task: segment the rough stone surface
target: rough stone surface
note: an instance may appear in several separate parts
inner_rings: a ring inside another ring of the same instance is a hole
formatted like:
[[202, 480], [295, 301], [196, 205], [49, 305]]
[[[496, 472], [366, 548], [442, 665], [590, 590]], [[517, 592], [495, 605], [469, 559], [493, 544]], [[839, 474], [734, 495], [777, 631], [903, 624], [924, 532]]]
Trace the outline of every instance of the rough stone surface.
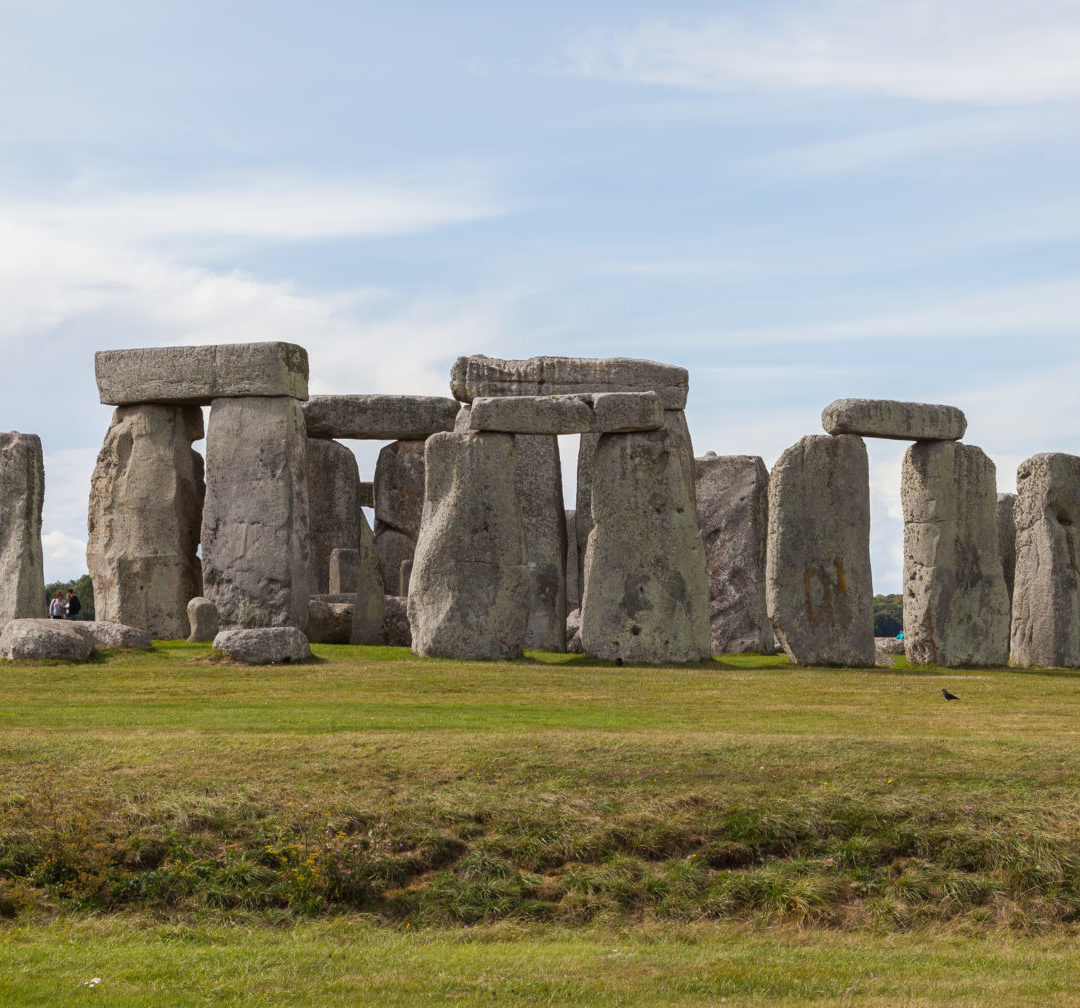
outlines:
[[822, 416], [823, 427], [830, 434], [837, 435], [846, 434], [897, 440], [937, 440], [956, 441], [963, 437], [967, 424], [965, 415], [959, 408], [946, 405], [915, 403], [885, 400], [843, 399], [834, 402], [824, 409]]
[[329, 602], [312, 597], [308, 604], [308, 627], [307, 636], [310, 643], [331, 644], [351, 644], [354, 602]]
[[299, 403], [291, 398], [216, 399], [211, 410], [207, 443], [207, 486], [202, 531], [204, 594], [217, 606], [222, 627], [307, 626], [309, 558], [306, 433]]
[[360, 561], [357, 567], [357, 581], [351, 633], [351, 643], [369, 645], [385, 643], [385, 585], [381, 574], [378, 554], [374, 546], [363, 546], [360, 551]]
[[200, 406], [210, 405], [213, 399], [227, 397], [290, 397], [301, 400], [308, 398], [308, 357], [305, 348], [290, 343], [269, 342], [263, 343], [167, 347], [96, 352], [95, 369], [101, 403], [119, 406], [146, 403]]
[[658, 395], [653, 392], [640, 393], [606, 393], [594, 394], [476, 398], [473, 402], [469, 421], [471, 429], [534, 435], [563, 435], [656, 430], [663, 426], [663, 408]]
[[568, 612], [566, 626], [567, 648], [568, 653], [583, 653], [583, 646], [581, 638], [581, 612], [580, 608], [576, 608]]
[[581, 599], [579, 557], [579, 548], [577, 536], [576, 510], [567, 510], [564, 512], [566, 541], [567, 545], [565, 566], [566, 572], [566, 604], [568, 610], [579, 609]]
[[399, 594], [407, 597], [410, 583], [413, 561], [410, 559], [402, 562], [399, 575]]
[[359, 474], [356, 458], [348, 447], [331, 440], [322, 440], [309, 437], [307, 443], [307, 487], [309, 506], [309, 551], [310, 563], [308, 579], [311, 594], [326, 594], [329, 590], [331, 556], [336, 549], [358, 549], [361, 539], [361, 524], [366, 522], [361, 509], [359, 494]]
[[523, 522], [516, 488], [514, 437], [498, 433], [439, 433], [426, 442], [426, 489], [420, 538], [416, 550], [408, 600], [408, 615], [416, 654], [459, 659], [510, 659], [520, 656], [525, 641], [529, 607], [529, 579]]
[[152, 639], [150, 634], [142, 629], [110, 621], [71, 621], [71, 625], [75, 627], [76, 631], [88, 639], [93, 647], [101, 649], [110, 648], [124, 648], [140, 650], [148, 650], [152, 648]]
[[537, 357], [526, 360], [504, 360], [478, 355], [458, 358], [451, 371], [451, 390], [459, 401], [470, 402], [479, 397], [514, 396], [537, 396], [587, 393], [656, 391], [666, 409], [683, 409], [686, 403], [689, 381], [688, 372], [683, 368], [651, 361], [621, 358], [605, 359], [590, 359], [555, 357]]
[[220, 631], [213, 641], [213, 647], [231, 660], [252, 665], [287, 664], [306, 661], [312, 657], [308, 639], [300, 630], [292, 626], [275, 626], [277, 627], [235, 628]]
[[452, 430], [459, 405], [453, 398], [400, 395], [324, 395], [311, 397], [304, 407], [309, 437], [372, 440], [424, 440], [433, 433]]
[[10, 620], [42, 616], [45, 610], [42, 544], [41, 538], [44, 472], [41, 442], [37, 435], [10, 432], [0, 434], [0, 625]]
[[880, 651], [886, 654], [894, 656], [904, 655], [905, 651], [904, 640], [893, 637], [875, 637], [875, 647]]
[[755, 652], [769, 654], [774, 650], [773, 632], [768, 619], [765, 592], [765, 572], [768, 517], [768, 472], [761, 457], [745, 455], [724, 456], [708, 453], [696, 462], [696, 511], [704, 543], [709, 584], [711, 640], [714, 654]]
[[404, 647], [412, 647], [411, 629], [407, 611], [407, 597], [387, 595], [384, 600], [385, 604], [385, 613], [384, 628], [387, 644], [391, 646]]
[[378, 552], [383, 580], [388, 591], [397, 591], [402, 561], [413, 559], [423, 511], [425, 479], [424, 442], [414, 441], [397, 441], [383, 447], [378, 457], [375, 473], [375, 522], [374, 539]]
[[374, 482], [362, 481], [359, 488], [359, 502], [361, 507], [374, 508]]
[[115, 410], [98, 457], [91, 483], [88, 519], [87, 563], [93, 583], [96, 613], [104, 620], [142, 628], [158, 639], [182, 639], [188, 632], [186, 609], [188, 601], [202, 593], [201, 567], [198, 555], [204, 491], [203, 460], [190, 446], [204, 434], [201, 408], [152, 405], [123, 406]]
[[1044, 453], [1028, 459], [1018, 467], [1015, 513], [1015, 571], [1009, 664], [1020, 667], [1080, 667], [1080, 481], [1080, 457], [1061, 453]]
[[870, 525], [868, 457], [860, 437], [810, 435], [782, 453], [770, 474], [766, 574], [767, 608], [778, 643], [792, 661], [807, 665], [872, 666], [875, 659], [869, 543]]
[[702, 660], [710, 656], [709, 593], [702, 538], [698, 528], [693, 500], [678, 454], [678, 437], [667, 429], [648, 433], [601, 435], [597, 451], [592, 486], [592, 512], [595, 525], [587, 543], [581, 619], [581, 637], [585, 653], [600, 659], [661, 664]]
[[205, 642], [212, 641], [219, 631], [219, 621], [217, 609], [213, 602], [204, 597], [198, 596], [189, 601], [187, 607], [187, 613], [190, 630], [187, 639], [192, 642]]
[[938, 664], [944, 666], [1003, 666], [1007, 660], [1009, 641], [1009, 601], [1002, 571], [996, 517], [996, 473], [994, 464], [979, 447], [951, 442], [920, 442], [911, 446], [904, 457], [901, 490], [904, 519], [904, 578], [903, 617], [906, 655], [912, 664]]
[[358, 571], [362, 557], [361, 548], [347, 549], [335, 548], [331, 553], [329, 568], [328, 589], [328, 594], [355, 593], [358, 580]]
[[1001, 557], [1003, 574], [1011, 605], [1013, 596], [1016, 559], [1016, 529], [1014, 511], [1017, 495], [1008, 493], [998, 493], [997, 498], [996, 513], [999, 549]]
[[516, 487], [524, 528], [529, 577], [529, 608], [525, 648], [561, 652], [565, 650], [566, 592], [566, 521], [563, 503], [561, 464], [557, 438], [549, 435], [516, 435], [515, 439]]
[[74, 661], [86, 661], [94, 645], [89, 637], [77, 631], [77, 622], [36, 618], [19, 618], [9, 621], [0, 634], [0, 656], [9, 659], [50, 659]]

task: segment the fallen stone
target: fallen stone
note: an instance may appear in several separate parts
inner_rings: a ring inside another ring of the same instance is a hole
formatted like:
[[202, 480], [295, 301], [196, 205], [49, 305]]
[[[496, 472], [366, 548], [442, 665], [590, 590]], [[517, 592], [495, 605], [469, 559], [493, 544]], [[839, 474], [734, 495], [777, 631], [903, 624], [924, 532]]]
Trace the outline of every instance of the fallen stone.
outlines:
[[211, 642], [219, 631], [219, 620], [216, 606], [208, 599], [204, 597], [198, 596], [191, 599], [187, 605], [187, 613], [190, 629], [187, 640], [191, 642]]
[[433, 433], [452, 430], [459, 404], [451, 398], [401, 395], [325, 395], [311, 397], [303, 408], [309, 437], [372, 440], [424, 440]]
[[767, 613], [765, 585], [766, 547], [768, 520], [768, 472], [761, 458], [747, 455], [723, 456], [708, 453], [696, 462], [696, 512], [704, 543], [710, 595], [710, 621], [713, 654], [773, 653], [774, 640]]
[[587, 545], [581, 617], [581, 637], [585, 653], [595, 658], [654, 664], [700, 661], [710, 657], [709, 596], [704, 550], [690, 490], [678, 455], [676, 435], [666, 429], [647, 433], [601, 435], [597, 449], [592, 487], [592, 513], [595, 524]]
[[407, 598], [399, 596], [387, 595], [384, 600], [385, 607], [384, 631], [387, 645], [411, 648], [412, 644], [411, 630], [407, 610]]
[[37, 435], [10, 432], [0, 434], [0, 625], [10, 620], [40, 616], [44, 610], [44, 584], [41, 534], [44, 487], [44, 472], [41, 442]]
[[357, 568], [357, 582], [350, 642], [359, 645], [376, 645], [385, 643], [385, 586], [380, 570], [378, 553], [374, 546], [361, 547], [360, 563]]
[[656, 430], [663, 426], [663, 411], [660, 399], [655, 392], [640, 393], [612, 393], [565, 395], [476, 398], [471, 405], [470, 429], [478, 431], [485, 430], [530, 435], [568, 435], [586, 433], [605, 433]]
[[870, 524], [868, 457], [860, 437], [810, 435], [783, 452], [770, 474], [766, 574], [767, 607], [778, 643], [793, 662], [808, 665], [837, 666], [873, 666], [875, 658], [869, 542]]
[[305, 348], [290, 343], [269, 342], [263, 343], [166, 347], [105, 351], [95, 353], [95, 370], [101, 403], [119, 406], [149, 403], [173, 405], [208, 406], [214, 399], [230, 397], [288, 397], [303, 400], [308, 398], [308, 357]]
[[88, 639], [93, 647], [100, 649], [121, 648], [139, 650], [150, 650], [153, 644], [151, 635], [143, 629], [109, 621], [69, 621], [76, 631]]
[[0, 635], [0, 655], [7, 659], [85, 661], [90, 655], [93, 645], [89, 636], [79, 632], [75, 621], [54, 620], [39, 618], [17, 618], [8, 622]]
[[1080, 668], [1080, 457], [1061, 453], [1044, 453], [1028, 459], [1018, 467], [1015, 512], [1015, 587], [1013, 597], [1009, 664], [1018, 667]]
[[1014, 513], [1014, 507], [1017, 498], [1015, 494], [999, 493], [997, 497], [996, 517], [997, 521], [999, 551], [1001, 555], [1003, 574], [1011, 605], [1013, 596], [1016, 559], [1016, 529]]
[[222, 627], [307, 626], [309, 558], [306, 433], [298, 401], [290, 398], [237, 398], [215, 400], [211, 410], [207, 443], [207, 486], [202, 528], [203, 594], [216, 605]]
[[898, 440], [935, 440], [956, 441], [963, 437], [967, 424], [963, 411], [953, 406], [881, 400], [843, 399], [831, 403], [822, 413], [823, 428], [830, 434], [837, 435], [843, 434]]
[[451, 391], [461, 402], [471, 402], [480, 397], [523, 396], [539, 396], [590, 393], [655, 391], [660, 397], [665, 409], [683, 409], [686, 403], [689, 381], [687, 369], [651, 361], [621, 358], [605, 359], [590, 359], [555, 357], [537, 357], [526, 360], [504, 360], [478, 355], [458, 358], [451, 371]]
[[306, 661], [312, 657], [308, 639], [298, 628], [290, 626], [235, 628], [220, 631], [213, 641], [213, 648], [231, 660], [252, 665], [287, 664]]
[[366, 522], [360, 507], [358, 466], [355, 456], [348, 447], [331, 440], [321, 440], [309, 437], [307, 443], [307, 489], [309, 505], [309, 552], [310, 562], [308, 582], [311, 594], [323, 594], [329, 591], [331, 557], [335, 550], [360, 548], [361, 524]]
[[568, 610], [579, 609], [581, 600], [579, 554], [579, 546], [577, 538], [576, 510], [565, 510], [565, 529], [567, 547], [565, 564], [566, 576], [566, 604]]
[[891, 656], [899, 656], [905, 654], [905, 649], [904, 640], [893, 637], [875, 637], [875, 647], [880, 651]]
[[312, 597], [308, 604], [308, 629], [307, 636], [310, 643], [329, 644], [347, 644], [351, 643], [354, 602], [328, 602]]
[[380, 452], [375, 469], [375, 521], [374, 540], [378, 552], [382, 577], [388, 591], [398, 591], [401, 562], [413, 559], [423, 511], [425, 479], [424, 442], [412, 441], [397, 441], [385, 446]]
[[935, 664], [946, 666], [1004, 666], [1009, 652], [1009, 603], [1002, 570], [996, 518], [996, 471], [993, 463], [980, 448], [949, 441], [921, 441], [911, 446], [905, 454], [902, 472], [901, 495], [904, 517], [904, 576], [903, 621], [907, 659], [912, 665]]
[[426, 488], [420, 536], [416, 549], [407, 606], [415, 654], [456, 659], [513, 659], [521, 655], [525, 640], [528, 615], [529, 583], [523, 522], [515, 483], [514, 438], [500, 433], [440, 433], [428, 438], [426, 452]]
[[138, 627], [160, 640], [178, 640], [188, 635], [186, 608], [189, 600], [202, 593], [202, 573], [198, 552], [205, 486], [203, 458], [192, 449], [192, 442], [203, 437], [203, 416], [200, 408], [149, 404], [124, 406], [115, 410], [92, 475], [88, 519], [87, 563], [94, 587], [95, 611], [103, 620]]

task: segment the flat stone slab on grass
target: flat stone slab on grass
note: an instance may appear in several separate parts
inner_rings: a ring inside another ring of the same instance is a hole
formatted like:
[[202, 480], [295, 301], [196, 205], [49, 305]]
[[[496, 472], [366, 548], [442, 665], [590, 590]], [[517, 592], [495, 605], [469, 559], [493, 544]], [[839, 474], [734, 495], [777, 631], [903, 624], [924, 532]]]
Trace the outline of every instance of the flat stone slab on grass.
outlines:
[[267, 342], [263, 343], [167, 347], [101, 351], [95, 354], [95, 370], [101, 403], [118, 406], [145, 403], [207, 406], [216, 398], [267, 396], [286, 396], [301, 400], [308, 399], [308, 357], [305, 348], [290, 343]]
[[538, 435], [566, 435], [588, 433], [622, 433], [660, 429], [665, 424], [661, 400], [655, 392], [640, 393], [610, 393], [506, 397], [479, 397], [473, 401], [470, 416], [471, 430]]
[[312, 656], [308, 639], [301, 631], [294, 627], [263, 627], [259, 628], [236, 628], [220, 631], [214, 639], [212, 647], [234, 661], [252, 665], [287, 664], [308, 661]]
[[368, 395], [326, 395], [310, 397], [304, 408], [308, 436], [314, 438], [373, 440], [424, 440], [434, 433], [452, 430], [459, 405], [455, 400], [444, 397], [372, 394]]
[[14, 620], [8, 623], [0, 637], [0, 656], [10, 659], [53, 659], [84, 662], [94, 648], [126, 648], [149, 650], [153, 643], [147, 631], [117, 623], [105, 621], [72, 621], [35, 618]]
[[666, 409], [685, 409], [689, 383], [688, 371], [684, 368], [652, 361], [626, 358], [592, 359], [557, 357], [536, 357], [525, 360], [506, 360], [478, 355], [458, 358], [451, 371], [451, 391], [461, 402], [470, 402], [479, 397], [512, 396], [539, 396], [561, 394], [656, 391]]
[[827, 433], [834, 435], [847, 434], [886, 439], [905, 440], [958, 441], [964, 436], [967, 424], [963, 411], [954, 406], [882, 400], [858, 399], [843, 399], [833, 402], [822, 411], [822, 424]]

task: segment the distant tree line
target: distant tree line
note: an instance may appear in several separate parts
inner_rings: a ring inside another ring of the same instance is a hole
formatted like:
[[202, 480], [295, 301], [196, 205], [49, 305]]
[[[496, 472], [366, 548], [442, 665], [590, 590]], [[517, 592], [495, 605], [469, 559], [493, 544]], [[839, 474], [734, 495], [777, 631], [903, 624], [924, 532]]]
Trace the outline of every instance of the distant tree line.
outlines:
[[65, 594], [69, 588], [73, 589], [81, 604], [80, 619], [85, 620], [95, 620], [95, 614], [93, 586], [90, 574], [86, 574], [74, 581], [59, 581], [50, 583], [45, 586], [45, 610], [47, 614], [49, 604], [54, 597], [57, 590], [62, 590]]
[[902, 595], [898, 594], [892, 595], [877, 595], [873, 596], [874, 636], [879, 637], [894, 637], [903, 630], [902, 603]]

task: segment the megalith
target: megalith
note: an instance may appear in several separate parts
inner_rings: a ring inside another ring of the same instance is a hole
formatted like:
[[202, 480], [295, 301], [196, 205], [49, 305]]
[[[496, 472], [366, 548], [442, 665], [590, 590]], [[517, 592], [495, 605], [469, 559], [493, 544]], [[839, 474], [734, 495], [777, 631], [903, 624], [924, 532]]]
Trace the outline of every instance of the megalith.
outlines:
[[875, 662], [870, 554], [869, 550], [870, 516], [868, 458], [864, 442], [856, 435], [809, 435], [785, 451], [776, 463], [769, 478], [766, 577], [767, 607], [777, 641], [792, 661], [807, 665], [842, 666], [873, 666]]
[[709, 584], [711, 641], [714, 654], [754, 652], [772, 653], [774, 646], [773, 632], [767, 616], [765, 574], [768, 515], [768, 471], [761, 457], [747, 455], [719, 456], [711, 452], [696, 460], [696, 502], [697, 518], [703, 539]]
[[203, 594], [217, 606], [221, 628], [287, 626], [303, 630], [308, 622], [309, 522], [305, 421], [298, 401], [290, 397], [217, 398], [212, 404], [208, 426], [206, 497], [202, 523]]
[[1025, 460], [1018, 468], [1015, 513], [1016, 535], [1016, 557], [1009, 664], [1018, 667], [1080, 667], [1080, 535], [1080, 457], [1061, 453], [1044, 453]]
[[386, 613], [385, 588], [380, 569], [377, 551], [373, 544], [360, 546], [358, 561], [355, 568], [355, 601], [353, 611], [350, 643], [360, 645], [373, 645], [386, 643], [385, 620]]
[[0, 626], [12, 620], [42, 616], [45, 607], [42, 546], [41, 535], [44, 488], [44, 468], [41, 442], [37, 435], [8, 432], [0, 434]]
[[586, 549], [580, 633], [585, 653], [600, 659], [657, 664], [701, 661], [711, 655], [708, 602], [709, 595], [704, 550], [691, 493], [679, 455], [678, 433], [664, 429], [648, 433], [606, 434], [600, 437], [593, 466], [591, 507], [593, 524]]
[[307, 446], [307, 482], [308, 486], [310, 554], [309, 587], [311, 594], [325, 594], [329, 591], [331, 557], [335, 549], [358, 550], [361, 540], [361, 524], [365, 522], [359, 500], [359, 473], [356, 458], [348, 447], [335, 441], [308, 437]]
[[398, 595], [400, 588], [400, 571], [402, 562], [413, 558], [420, 526], [424, 503], [425, 473], [425, 441], [395, 441], [382, 448], [377, 460], [374, 479], [375, 511], [374, 538], [378, 553], [383, 581], [387, 592]]
[[192, 447], [192, 442], [203, 437], [203, 413], [198, 406], [143, 404], [118, 407], [114, 412], [92, 475], [88, 517], [87, 563], [94, 587], [97, 618], [140, 628], [156, 639], [182, 639], [188, 635], [187, 604], [202, 593], [202, 577], [198, 555], [204, 491], [203, 459]]
[[980, 447], [949, 441], [920, 441], [911, 446], [905, 454], [902, 472], [901, 495], [904, 518], [904, 561], [903, 616], [906, 655], [911, 664], [936, 664], [944, 666], [1003, 666], [1009, 654], [1009, 601], [1002, 569], [996, 513], [996, 468]]
[[565, 565], [566, 577], [566, 604], [568, 613], [573, 610], [580, 608], [581, 594], [580, 586], [579, 551], [577, 535], [576, 510], [565, 510], [565, 519], [566, 553]]
[[996, 510], [998, 541], [1004, 579], [1011, 604], [1013, 596], [1016, 559], [1016, 530], [1014, 508], [1017, 496], [1009, 493], [999, 493], [997, 497]]
[[514, 659], [523, 652], [529, 611], [529, 581], [524, 528], [515, 480], [515, 446], [512, 434], [486, 433], [437, 433], [426, 441], [426, 484], [420, 535], [415, 552], [407, 608], [415, 654], [460, 659]]

